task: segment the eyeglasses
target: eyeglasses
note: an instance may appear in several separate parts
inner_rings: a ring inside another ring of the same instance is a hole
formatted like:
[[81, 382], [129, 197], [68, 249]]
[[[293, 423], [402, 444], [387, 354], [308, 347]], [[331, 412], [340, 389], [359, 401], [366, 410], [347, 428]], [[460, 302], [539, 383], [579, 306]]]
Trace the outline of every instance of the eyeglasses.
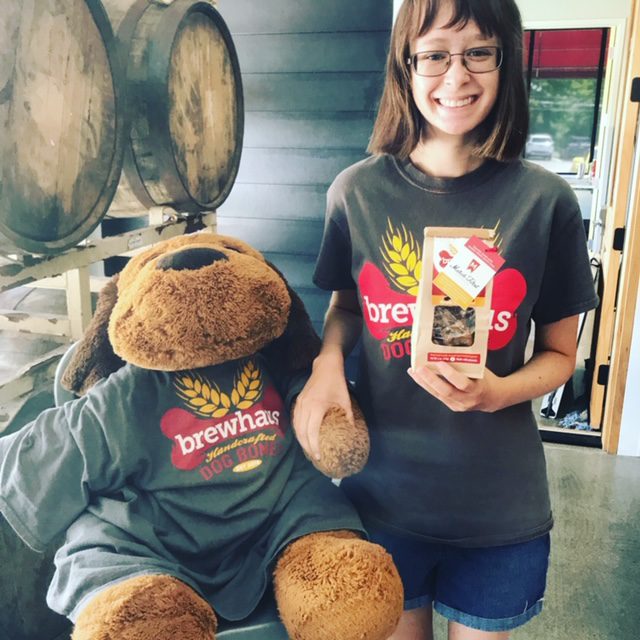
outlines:
[[411, 65], [417, 75], [425, 77], [433, 77], [445, 74], [451, 65], [451, 61], [454, 56], [461, 56], [463, 64], [468, 71], [476, 74], [487, 73], [498, 69], [501, 65], [503, 58], [502, 48], [495, 46], [468, 48], [465, 52], [453, 54], [447, 51], [430, 51], [416, 52], [406, 59], [407, 65]]

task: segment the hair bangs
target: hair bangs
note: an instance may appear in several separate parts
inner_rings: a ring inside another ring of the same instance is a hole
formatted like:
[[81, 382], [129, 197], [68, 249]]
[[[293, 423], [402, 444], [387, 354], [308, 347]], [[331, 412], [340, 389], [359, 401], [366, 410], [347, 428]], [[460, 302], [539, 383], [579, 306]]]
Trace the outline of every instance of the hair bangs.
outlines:
[[419, 6], [422, 14], [412, 23], [415, 27], [409, 35], [411, 41], [426, 34], [432, 27], [440, 11], [449, 9], [453, 12], [451, 18], [443, 28], [451, 28], [462, 29], [471, 21], [475, 22], [483, 36], [492, 37], [499, 32], [499, 18], [494, 11], [491, 11], [490, 3], [485, 0], [425, 0], [427, 1], [414, 3], [414, 7]]

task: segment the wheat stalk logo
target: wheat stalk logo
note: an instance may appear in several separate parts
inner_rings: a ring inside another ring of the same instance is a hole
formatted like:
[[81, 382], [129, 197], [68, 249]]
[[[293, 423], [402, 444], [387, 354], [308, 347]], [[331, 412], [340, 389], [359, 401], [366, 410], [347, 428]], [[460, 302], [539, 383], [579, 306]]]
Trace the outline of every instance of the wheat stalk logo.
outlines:
[[384, 266], [393, 283], [400, 289], [412, 295], [417, 295], [422, 270], [421, 249], [416, 242], [412, 234], [407, 231], [403, 224], [400, 229], [395, 229], [388, 218], [388, 228], [382, 238], [382, 246], [380, 250], [384, 261]]
[[497, 223], [493, 230], [494, 234], [493, 242], [493, 246], [500, 252], [501, 252], [503, 242], [503, 238], [502, 234], [499, 229], [501, 222], [499, 218]]
[[259, 369], [252, 360], [249, 360], [237, 374], [234, 383], [234, 388], [231, 394], [232, 403], [239, 409], [246, 409], [252, 406], [262, 393], [262, 382]]
[[234, 385], [230, 394], [223, 393], [217, 384], [208, 380], [199, 374], [191, 372], [177, 376], [174, 382], [179, 396], [195, 414], [205, 417], [220, 418], [237, 409], [248, 409], [258, 400], [262, 393], [263, 387], [259, 367], [250, 359], [239, 369], [234, 379]]

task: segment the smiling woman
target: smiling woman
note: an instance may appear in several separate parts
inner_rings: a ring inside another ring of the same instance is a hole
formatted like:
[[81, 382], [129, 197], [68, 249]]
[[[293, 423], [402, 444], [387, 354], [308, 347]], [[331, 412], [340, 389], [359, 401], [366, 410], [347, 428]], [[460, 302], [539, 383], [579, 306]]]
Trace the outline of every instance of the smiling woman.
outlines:
[[[358, 508], [372, 538], [393, 554], [405, 586], [405, 612], [391, 640], [432, 640], [432, 609], [449, 619], [449, 640], [505, 640], [511, 631], [541, 612], [552, 522], [544, 456], [530, 401], [568, 379], [574, 367], [577, 314], [596, 305], [579, 207], [570, 188], [563, 180], [521, 159], [528, 128], [527, 99], [522, 74], [522, 28], [515, 0], [404, 0], [394, 25], [382, 99], [369, 148], [373, 155], [339, 173], [328, 191], [325, 231], [313, 280], [334, 293], [325, 322], [323, 347], [297, 405], [293, 423], [303, 442], [314, 442], [319, 417], [334, 403], [346, 407], [347, 385], [340, 373], [345, 357], [362, 337], [356, 388], [371, 427], [371, 457], [364, 470], [341, 485]], [[410, 309], [416, 298], [438, 295], [429, 285], [415, 292], [415, 281], [430, 268], [421, 240], [433, 227], [496, 229], [496, 248], [504, 262], [494, 278], [486, 367], [477, 379], [444, 361], [433, 372], [427, 355], [410, 366], [404, 315], [391, 313], [398, 308]], [[526, 362], [525, 349], [532, 320], [536, 327], [534, 356]]]

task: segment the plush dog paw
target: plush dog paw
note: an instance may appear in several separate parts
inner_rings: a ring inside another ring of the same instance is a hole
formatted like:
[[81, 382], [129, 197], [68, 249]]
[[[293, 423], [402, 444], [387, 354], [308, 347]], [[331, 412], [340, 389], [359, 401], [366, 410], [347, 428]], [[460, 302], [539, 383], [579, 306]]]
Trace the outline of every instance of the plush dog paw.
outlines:
[[279, 559], [274, 575], [275, 594], [280, 615], [290, 637], [294, 640], [385, 640], [394, 632], [403, 609], [403, 591], [400, 578], [390, 556], [382, 547], [362, 540], [351, 532], [327, 532], [307, 535], [290, 544]]
[[145, 575], [123, 581], [100, 592], [81, 610], [71, 640], [214, 640], [217, 623], [214, 612], [208, 604], [187, 585], [173, 577], [158, 575]]
[[363, 415], [357, 403], [353, 402], [352, 407], [354, 418], [353, 424], [348, 421], [344, 410], [337, 406], [330, 408], [325, 415], [320, 428], [319, 438], [320, 446], [320, 459], [312, 461], [316, 468], [329, 477], [339, 479], [352, 475], [362, 470], [367, 461], [369, 453], [369, 438], [368, 429]]

